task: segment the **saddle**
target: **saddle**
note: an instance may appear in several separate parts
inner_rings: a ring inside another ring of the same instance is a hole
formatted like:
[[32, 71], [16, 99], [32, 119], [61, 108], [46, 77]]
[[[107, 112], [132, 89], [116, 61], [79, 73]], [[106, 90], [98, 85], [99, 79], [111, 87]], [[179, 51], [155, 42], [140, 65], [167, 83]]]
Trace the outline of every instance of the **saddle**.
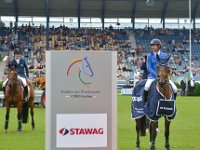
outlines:
[[[21, 89], [24, 91], [24, 86], [23, 86], [23, 83], [22, 80], [18, 78], [18, 81], [20, 84]], [[27, 86], [28, 86], [28, 100], [30, 98], [30, 87], [29, 86], [28, 83], [27, 83]], [[26, 81], [27, 82], [27, 81]]]
[[172, 89], [171, 87], [172, 93], [170, 100], [164, 100], [164, 98], [162, 94], [160, 93], [156, 87], [157, 80], [156, 80], [152, 83], [148, 93], [148, 100], [146, 104], [144, 102], [142, 97], [143, 95], [144, 88], [146, 81], [147, 80], [143, 80], [138, 82], [133, 90], [132, 99], [132, 119], [135, 119], [140, 118], [145, 115], [151, 120], [156, 121], [158, 121], [161, 116], [165, 115], [168, 120], [174, 119], [174, 118], [176, 115], [176, 107], [174, 97], [174, 93]]
[[24, 91], [23, 83], [21, 79], [18, 78], [18, 81], [23, 91]]

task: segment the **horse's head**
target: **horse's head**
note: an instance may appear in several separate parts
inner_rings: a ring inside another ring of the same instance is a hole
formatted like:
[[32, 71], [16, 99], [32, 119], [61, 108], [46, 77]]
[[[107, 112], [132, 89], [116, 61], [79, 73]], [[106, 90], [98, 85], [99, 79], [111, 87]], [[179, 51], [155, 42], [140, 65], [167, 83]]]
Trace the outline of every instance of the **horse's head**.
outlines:
[[80, 64], [78, 68], [79, 79], [85, 86], [90, 87], [88, 86], [92, 83], [91, 82], [87, 82], [82, 78], [81, 74], [84, 74], [86, 78], [87, 77], [88, 77], [90, 78], [94, 76], [94, 74], [91, 66], [86, 56], [85, 58], [81, 59], [80, 58], [76, 58], [69, 67], [67, 71], [67, 77], [69, 74], [69, 72], [72, 66], [77, 63], [81, 63]]
[[168, 65], [168, 62], [170, 58], [170, 55], [167, 59], [163, 59], [157, 58], [159, 63], [157, 67], [157, 73], [159, 85], [162, 87], [166, 85], [168, 83], [169, 83], [170, 68]]
[[93, 77], [94, 75], [93, 71], [88, 60], [87, 61], [87, 57], [85, 57], [82, 61], [80, 68], [81, 68], [82, 73], [89, 77]]
[[12, 67], [11, 66], [10, 72], [8, 74], [8, 79], [17, 79], [17, 75], [18, 76], [16, 68]]
[[15, 68], [11, 68], [9, 73], [8, 74], [8, 85], [10, 86], [14, 86], [17, 82], [17, 76], [18, 76], [17, 72]]

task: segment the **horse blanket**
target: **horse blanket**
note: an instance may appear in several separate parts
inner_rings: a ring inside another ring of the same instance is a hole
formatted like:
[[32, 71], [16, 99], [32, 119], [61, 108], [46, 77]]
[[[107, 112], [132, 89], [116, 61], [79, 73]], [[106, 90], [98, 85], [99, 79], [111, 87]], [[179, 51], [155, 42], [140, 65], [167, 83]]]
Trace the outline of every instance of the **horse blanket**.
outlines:
[[156, 121], [158, 121], [161, 116], [167, 116], [165, 117], [169, 120], [174, 119], [174, 118], [176, 115], [176, 104], [174, 98], [174, 93], [171, 87], [171, 97], [169, 100], [165, 100], [165, 98], [162, 94], [157, 88], [156, 86], [157, 80], [154, 81], [151, 86], [148, 93], [148, 100], [146, 104], [144, 104], [142, 96], [143, 96], [143, 92], [146, 81], [147, 80], [143, 80], [139, 82], [138, 82], [133, 90], [132, 99], [132, 118], [135, 119], [140, 118], [145, 115], [151, 120]]
[[137, 119], [143, 117], [145, 115], [144, 110], [144, 102], [142, 97], [143, 95], [144, 88], [146, 81], [147, 80], [141, 80], [143, 81], [139, 81], [134, 88], [132, 94], [132, 117], [133, 119]]

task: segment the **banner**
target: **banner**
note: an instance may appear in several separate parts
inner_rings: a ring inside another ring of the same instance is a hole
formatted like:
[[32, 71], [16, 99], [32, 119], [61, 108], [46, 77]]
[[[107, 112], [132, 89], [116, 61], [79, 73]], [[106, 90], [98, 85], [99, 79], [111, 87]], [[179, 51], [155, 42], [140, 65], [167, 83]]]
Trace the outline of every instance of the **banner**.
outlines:
[[48, 51], [47, 54], [46, 89], [47, 98], [46, 113], [46, 150], [113, 150], [117, 149], [117, 106], [117, 88], [116, 84], [117, 58], [117, 52], [111, 52], [77, 51]]

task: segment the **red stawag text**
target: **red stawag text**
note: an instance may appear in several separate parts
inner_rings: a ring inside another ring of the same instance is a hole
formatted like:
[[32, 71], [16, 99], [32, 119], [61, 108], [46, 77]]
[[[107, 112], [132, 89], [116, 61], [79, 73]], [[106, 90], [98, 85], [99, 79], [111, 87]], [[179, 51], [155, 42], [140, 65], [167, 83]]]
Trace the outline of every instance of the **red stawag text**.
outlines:
[[103, 128], [72, 128], [69, 130], [69, 134], [72, 135], [100, 135], [104, 134], [104, 132]]

